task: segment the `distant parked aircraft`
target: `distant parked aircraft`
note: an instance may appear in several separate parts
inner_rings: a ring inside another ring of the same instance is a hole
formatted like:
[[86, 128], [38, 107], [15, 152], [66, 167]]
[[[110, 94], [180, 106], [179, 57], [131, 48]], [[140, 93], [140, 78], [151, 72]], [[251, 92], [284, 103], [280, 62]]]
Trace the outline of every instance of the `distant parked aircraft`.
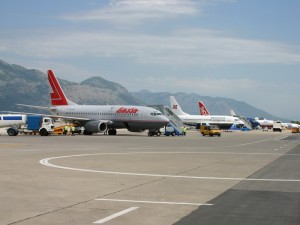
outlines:
[[260, 117], [256, 117], [255, 116], [254, 121], [258, 122], [260, 127], [263, 128], [269, 128], [269, 129], [273, 128], [273, 126], [274, 120], [269, 120], [262, 117], [258, 118]]
[[184, 123], [190, 125], [195, 125], [198, 123], [207, 123], [215, 125], [217, 125], [222, 129], [228, 129], [234, 124], [238, 126], [244, 126], [244, 122], [242, 121], [238, 118], [230, 116], [218, 115], [191, 115], [184, 112], [176, 100], [173, 96], [170, 96], [171, 109], [183, 122]]

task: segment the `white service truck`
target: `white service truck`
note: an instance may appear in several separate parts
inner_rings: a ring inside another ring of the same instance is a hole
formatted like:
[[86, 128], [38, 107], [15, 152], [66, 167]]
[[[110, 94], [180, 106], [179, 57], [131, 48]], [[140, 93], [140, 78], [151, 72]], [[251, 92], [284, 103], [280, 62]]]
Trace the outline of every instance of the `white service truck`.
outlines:
[[277, 132], [282, 132], [283, 128], [281, 121], [274, 121], [273, 124], [273, 132], [279, 131]]
[[19, 133], [30, 134], [35, 134], [39, 133], [42, 136], [46, 136], [52, 133], [53, 133], [54, 125], [53, 119], [49, 117], [45, 117], [38, 115], [25, 115], [21, 117], [24, 122], [24, 125], [18, 126], [20, 127], [13, 126], [7, 129], [7, 132], [9, 136], [15, 136], [19, 134]]

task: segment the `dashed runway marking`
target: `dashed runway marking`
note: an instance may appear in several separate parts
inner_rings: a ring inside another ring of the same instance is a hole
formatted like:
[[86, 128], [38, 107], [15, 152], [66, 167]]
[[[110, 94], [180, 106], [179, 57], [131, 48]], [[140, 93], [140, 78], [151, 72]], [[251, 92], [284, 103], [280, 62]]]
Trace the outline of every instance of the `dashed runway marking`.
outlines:
[[96, 224], [101, 224], [109, 221], [115, 218], [128, 213], [139, 208], [140, 207], [132, 207], [127, 209], [126, 209], [112, 215], [102, 219], [95, 222], [93, 223]]

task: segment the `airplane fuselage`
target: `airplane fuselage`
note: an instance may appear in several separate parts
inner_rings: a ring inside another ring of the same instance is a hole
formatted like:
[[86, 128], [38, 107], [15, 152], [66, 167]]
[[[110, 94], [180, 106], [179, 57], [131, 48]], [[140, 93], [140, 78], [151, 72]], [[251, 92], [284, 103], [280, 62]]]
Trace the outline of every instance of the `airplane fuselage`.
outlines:
[[264, 118], [259, 118], [258, 117], [254, 118], [255, 121], [259, 123], [260, 127], [265, 128], [265, 127], [272, 128], [273, 126], [274, 121], [272, 120], [268, 120]]
[[192, 125], [194, 124], [201, 123], [207, 123], [217, 125], [222, 128], [224, 129], [228, 129], [234, 124], [242, 126], [244, 125], [238, 118], [230, 116], [225, 116], [219, 115], [221, 116], [216, 115], [212, 115], [208, 116], [204, 115], [192, 115], [186, 114], [188, 115], [178, 115], [178, 116], [184, 123]]
[[52, 113], [59, 116], [73, 117], [96, 121], [107, 121], [108, 128], [112, 128], [116, 129], [125, 128], [133, 130], [158, 129], [167, 125], [169, 121], [162, 113], [155, 109], [147, 107], [140, 106], [120, 105], [68, 105], [66, 106], [57, 106], [52, 108]]

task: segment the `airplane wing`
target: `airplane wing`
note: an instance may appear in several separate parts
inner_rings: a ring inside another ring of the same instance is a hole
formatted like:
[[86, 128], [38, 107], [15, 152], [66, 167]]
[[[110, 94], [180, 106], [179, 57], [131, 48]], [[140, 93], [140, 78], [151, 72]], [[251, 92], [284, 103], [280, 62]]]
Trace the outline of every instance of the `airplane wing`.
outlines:
[[[32, 113], [24, 112], [6, 111], [2, 111], [0, 112], [6, 113], [17, 114], [32, 115], [36, 115], [48, 117], [56, 119], [63, 119], [69, 121], [75, 121], [82, 122], [84, 125], [87, 122], [93, 120], [89, 118], [74, 117], [62, 116], [61, 116], [50, 114], [44, 114]], [[107, 125], [112, 125], [113, 123], [113, 121], [109, 120], [100, 120], [103, 122], [109, 124]]]
[[[36, 113], [20, 112], [6, 112], [9, 113], [17, 113], [29, 115], [35, 115], [46, 116], [52, 118], [62, 119], [69, 120], [88, 121], [92, 119], [76, 117], [60, 116], [52, 114], [40, 114]], [[24, 107], [34, 108], [39, 109], [51, 111], [52, 107], [48, 107], [38, 106], [22, 104], [16, 104], [16, 105]]]
[[[36, 115], [48, 117], [56, 119], [63, 119], [67, 121], [75, 121], [82, 122], [83, 124], [87, 122], [93, 120], [89, 118], [75, 117], [65, 116], [61, 116], [52, 114], [45, 114], [33, 113], [23, 112], [7, 111], [3, 111], [1, 112], [16, 114], [32, 115]], [[53, 107], [48, 107], [29, 105], [21, 104], [17, 104], [15, 105], [22, 106], [32, 108], [47, 110], [51, 110], [52, 108]], [[103, 122], [109, 125], [112, 125], [113, 123], [113, 121], [107, 120], [100, 120]]]

